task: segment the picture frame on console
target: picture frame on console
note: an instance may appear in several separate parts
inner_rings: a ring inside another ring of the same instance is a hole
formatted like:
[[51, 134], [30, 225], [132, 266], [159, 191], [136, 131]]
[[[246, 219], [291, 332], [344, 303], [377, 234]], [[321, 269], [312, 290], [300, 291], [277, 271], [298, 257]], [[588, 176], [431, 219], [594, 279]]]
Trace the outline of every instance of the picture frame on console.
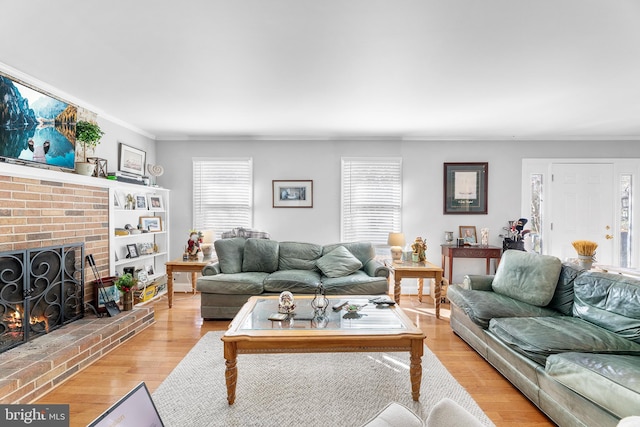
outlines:
[[119, 143], [119, 156], [118, 167], [119, 171], [141, 176], [145, 174], [144, 173], [146, 162], [146, 152], [127, 145], [123, 143]]
[[478, 162], [476, 163], [444, 163], [443, 198], [443, 214], [488, 214], [488, 162]]
[[272, 180], [272, 192], [273, 208], [313, 208], [313, 180]]
[[459, 226], [459, 236], [463, 241], [465, 245], [476, 245], [478, 242], [476, 230], [476, 226]]

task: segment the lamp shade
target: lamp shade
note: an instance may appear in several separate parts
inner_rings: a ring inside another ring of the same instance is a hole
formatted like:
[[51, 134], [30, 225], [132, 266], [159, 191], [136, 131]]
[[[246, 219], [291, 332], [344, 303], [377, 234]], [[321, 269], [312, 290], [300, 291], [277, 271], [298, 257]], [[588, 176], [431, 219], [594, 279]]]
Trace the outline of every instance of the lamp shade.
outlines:
[[214, 230], [204, 230], [203, 233], [203, 242], [206, 243], [213, 243], [214, 239]]
[[405, 237], [403, 233], [389, 233], [388, 240], [387, 244], [390, 246], [394, 246], [403, 247], [405, 244]]

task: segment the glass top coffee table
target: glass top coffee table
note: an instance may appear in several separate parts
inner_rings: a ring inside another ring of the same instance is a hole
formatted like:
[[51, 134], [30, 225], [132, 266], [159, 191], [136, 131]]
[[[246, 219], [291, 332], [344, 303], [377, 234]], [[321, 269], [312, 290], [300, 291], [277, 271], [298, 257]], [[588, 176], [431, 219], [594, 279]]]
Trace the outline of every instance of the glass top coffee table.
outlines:
[[[322, 315], [315, 315], [311, 305], [313, 295], [295, 296], [296, 312], [283, 320], [268, 320], [272, 315], [278, 312], [278, 296], [252, 296], [236, 316], [222, 338], [226, 363], [225, 375], [227, 388], [227, 398], [230, 405], [234, 403], [237, 379], [237, 355], [249, 353], [303, 353], [326, 352], [379, 352], [384, 351], [395, 352], [410, 351], [410, 380], [413, 400], [419, 400], [422, 371], [421, 360], [423, 353], [424, 332], [415, 326], [402, 310], [396, 306], [376, 305], [370, 302], [368, 296], [331, 296], [328, 307]], [[351, 304], [366, 305], [357, 313], [348, 313], [344, 310], [334, 311], [331, 306], [340, 301], [347, 301]]]

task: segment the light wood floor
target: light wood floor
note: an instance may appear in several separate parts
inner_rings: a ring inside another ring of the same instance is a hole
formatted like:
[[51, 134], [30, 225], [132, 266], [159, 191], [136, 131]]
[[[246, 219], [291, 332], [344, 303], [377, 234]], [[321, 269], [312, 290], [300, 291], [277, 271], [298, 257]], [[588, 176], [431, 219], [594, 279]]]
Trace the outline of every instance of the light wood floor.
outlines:
[[[71, 426], [85, 426], [141, 381], [145, 381], [151, 392], [155, 390], [199, 339], [209, 331], [226, 329], [229, 321], [202, 321], [199, 310], [199, 295], [176, 293], [173, 308], [168, 310], [166, 296], [155, 302], [155, 324], [71, 378], [34, 403], [70, 403]], [[432, 301], [429, 297], [423, 298], [424, 303], [419, 303], [416, 296], [404, 295], [401, 305], [405, 311], [427, 335], [426, 343], [463, 387], [469, 392], [488, 416], [498, 427], [507, 426], [530, 427], [553, 426], [552, 422], [547, 418], [516, 389], [472, 349], [451, 331], [447, 318], [435, 319]], [[448, 306], [444, 305], [444, 314], [448, 316]]]

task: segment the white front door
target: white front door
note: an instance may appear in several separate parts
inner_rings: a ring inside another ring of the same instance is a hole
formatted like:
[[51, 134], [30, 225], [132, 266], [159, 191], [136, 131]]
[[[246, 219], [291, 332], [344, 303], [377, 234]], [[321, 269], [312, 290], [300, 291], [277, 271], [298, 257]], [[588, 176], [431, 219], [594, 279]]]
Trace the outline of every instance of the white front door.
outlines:
[[583, 164], [553, 163], [552, 168], [552, 181], [551, 185], [549, 215], [546, 220], [550, 222], [549, 249], [547, 253], [558, 257], [563, 260], [570, 258], [576, 258], [577, 254], [571, 243], [576, 240], [589, 240], [597, 243], [596, 262], [608, 265], [614, 265], [614, 253], [615, 201], [616, 189], [614, 185], [614, 165], [609, 163], [595, 164]]

